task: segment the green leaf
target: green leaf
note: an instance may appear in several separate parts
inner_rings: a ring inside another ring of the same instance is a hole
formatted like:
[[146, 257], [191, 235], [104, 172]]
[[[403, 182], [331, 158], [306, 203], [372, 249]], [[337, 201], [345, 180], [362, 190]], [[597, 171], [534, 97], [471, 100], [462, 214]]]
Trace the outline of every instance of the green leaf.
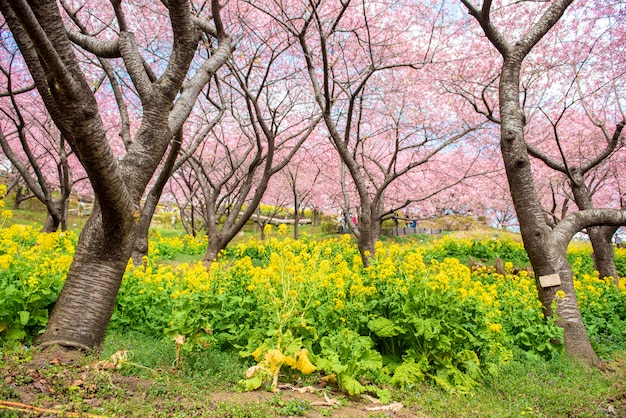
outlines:
[[26, 311], [21, 311], [18, 313], [20, 317], [20, 323], [24, 326], [26, 326], [28, 324], [30, 317], [30, 312]]
[[[363, 349], [361, 354], [358, 358], [357, 366], [357, 370], [363, 372], [368, 371], [372, 371], [376, 372], [382, 369], [382, 357], [380, 353], [366, 346]], [[368, 340], [368, 346], [370, 341], [369, 337], [360, 337]]]
[[397, 325], [392, 321], [388, 319], [383, 317], [379, 317], [368, 322], [368, 328], [378, 336], [383, 338], [392, 337], [399, 335], [405, 332], [405, 330]]
[[419, 363], [411, 362], [405, 362], [396, 369], [394, 374], [390, 382], [393, 386], [398, 387], [402, 387], [415, 384], [423, 381], [425, 377], [424, 372], [423, 365]]
[[316, 356], [316, 360], [311, 360], [317, 365], [318, 369], [323, 370], [330, 374], [335, 373], [341, 373], [345, 372], [348, 368], [346, 365], [342, 365], [339, 360], [337, 356], [326, 357]]
[[367, 391], [365, 386], [361, 385], [357, 380], [347, 374], [339, 374], [338, 377], [338, 382], [341, 389], [347, 392], [351, 396], [364, 393]]
[[252, 391], [257, 389], [262, 385], [263, 381], [263, 376], [262, 374], [258, 374], [253, 377], [249, 379], [244, 379], [239, 381], [238, 383], [241, 388], [245, 391]]
[[368, 392], [375, 393], [378, 398], [379, 401], [384, 405], [388, 404], [390, 403], [392, 398], [391, 391], [388, 389], [382, 389], [376, 386], [372, 385], [368, 385], [367, 384], [366, 389]]

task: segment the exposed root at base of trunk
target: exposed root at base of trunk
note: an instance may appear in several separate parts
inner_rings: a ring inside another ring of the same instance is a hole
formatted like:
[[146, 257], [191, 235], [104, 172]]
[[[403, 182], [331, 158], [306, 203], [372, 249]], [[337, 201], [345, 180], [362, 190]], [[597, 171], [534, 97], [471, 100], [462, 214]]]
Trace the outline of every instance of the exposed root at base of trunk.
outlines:
[[42, 342], [38, 344], [43, 350], [56, 345], [68, 351], [73, 350], [81, 350], [89, 353], [95, 350], [94, 349], [85, 345], [78, 343], [70, 341], [64, 340], [51, 340]]

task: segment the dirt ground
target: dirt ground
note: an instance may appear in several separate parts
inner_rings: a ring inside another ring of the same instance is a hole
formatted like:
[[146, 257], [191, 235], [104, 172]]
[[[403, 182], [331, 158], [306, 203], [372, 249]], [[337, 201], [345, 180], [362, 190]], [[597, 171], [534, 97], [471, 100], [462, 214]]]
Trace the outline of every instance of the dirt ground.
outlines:
[[[5, 386], [10, 388], [10, 393], [0, 392], [0, 417], [31, 417], [35, 416], [50, 417], [124, 417], [147, 416], [143, 413], [132, 412], [133, 405], [140, 404], [159, 416], [196, 416], [217, 417], [219, 404], [227, 404], [244, 411], [248, 405], [271, 405], [278, 395], [261, 390], [250, 392], [211, 391], [209, 387], [203, 394], [189, 393], [194, 390], [189, 388], [173, 392], [166, 391], [162, 396], [151, 396], [157, 384], [155, 380], [123, 375], [116, 368], [115, 364], [105, 361], [88, 361], [78, 352], [59, 348], [35, 354], [30, 362], [10, 361], [0, 370]], [[309, 386], [305, 388], [283, 385], [279, 395], [281, 404], [288, 404], [295, 400], [306, 401], [313, 407], [302, 415], [310, 418], [323, 417], [374, 417], [405, 418], [426, 417], [418, 411], [407, 408], [397, 402], [386, 405], [379, 404], [376, 399], [365, 397], [348, 399], [340, 393]], [[111, 410], [110, 404], [115, 404], [115, 413], [111, 415], [94, 415], [93, 410]], [[116, 391], [106, 390], [115, 387]]]

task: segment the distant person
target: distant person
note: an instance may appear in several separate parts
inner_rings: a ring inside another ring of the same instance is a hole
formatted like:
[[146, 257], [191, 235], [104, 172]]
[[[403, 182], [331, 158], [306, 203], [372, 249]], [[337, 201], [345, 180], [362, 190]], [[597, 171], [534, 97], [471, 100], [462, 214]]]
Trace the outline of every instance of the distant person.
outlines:
[[176, 208], [175, 207], [172, 211], [171, 216], [171, 224], [172, 228], [177, 229], [177, 216], [178, 212]]
[[78, 206], [78, 214], [79, 216], [83, 216], [86, 209], [86, 207], [85, 202], [81, 201], [79, 201]]
[[615, 238], [615, 243], [617, 248], [622, 248], [623, 243], [622, 239], [620, 235], [616, 235]]

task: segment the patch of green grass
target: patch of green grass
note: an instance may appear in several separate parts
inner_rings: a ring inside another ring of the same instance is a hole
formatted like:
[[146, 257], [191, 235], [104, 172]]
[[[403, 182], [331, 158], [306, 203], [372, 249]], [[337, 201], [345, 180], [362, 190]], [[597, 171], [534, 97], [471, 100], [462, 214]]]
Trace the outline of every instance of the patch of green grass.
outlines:
[[210, 415], [210, 417], [221, 418], [272, 418], [277, 416], [272, 410], [270, 406], [266, 403], [257, 402], [244, 404], [231, 403], [227, 402], [222, 402], [217, 404], [216, 408]]
[[[21, 207], [17, 210], [12, 210], [13, 215], [11, 219], [6, 222], [5, 227], [15, 224], [26, 225], [31, 225], [35, 229], [43, 227], [46, 219], [46, 211], [44, 210], [24, 208]], [[78, 233], [82, 230], [89, 216], [78, 216], [74, 214], [69, 214], [67, 220], [67, 229], [75, 231]]]
[[302, 399], [298, 399], [286, 400], [282, 397], [283, 393], [279, 392], [269, 399], [268, 403], [278, 408], [278, 411], [281, 416], [305, 416], [312, 411], [313, 407], [309, 401]]
[[153, 231], [157, 232], [163, 237], [168, 238], [177, 237], [181, 237], [186, 234], [185, 230], [181, 228], [163, 227], [159, 227], [151, 226], [150, 230]]
[[246, 367], [238, 354], [231, 352], [224, 352], [210, 349], [205, 351], [188, 353], [184, 355], [182, 363], [181, 371], [191, 378], [195, 379], [199, 385], [210, 386], [216, 389], [224, 390], [235, 387], [243, 375]]
[[[405, 390], [402, 394], [405, 404], [417, 406], [419, 410], [432, 417], [518, 417], [527, 416], [550, 417], [582, 417], [605, 416], [611, 411], [625, 411], [626, 405], [618, 399], [626, 397], [624, 387], [619, 383], [624, 377], [625, 371], [606, 374], [600, 370], [572, 360], [563, 355], [550, 360], [534, 360], [514, 361], [501, 372], [499, 376], [487, 379], [482, 386], [467, 394], [450, 393], [439, 388], [427, 386], [411, 390]], [[626, 353], [620, 353], [621, 358], [608, 367], [623, 368]], [[607, 399], [619, 400], [615, 405], [607, 404]]]
[[164, 338], [155, 338], [136, 331], [123, 331], [110, 329], [107, 334], [103, 347], [102, 354], [102, 358], [107, 358], [121, 350], [127, 350], [130, 361], [152, 369], [173, 367], [175, 357], [175, 342]]
[[183, 263], [192, 264], [196, 263], [202, 260], [202, 255], [193, 255], [189, 254], [175, 253], [171, 260], [165, 259], [159, 259], [159, 264], [176, 266]]
[[180, 367], [174, 368], [176, 356], [175, 351], [175, 342], [166, 338], [158, 338], [134, 331], [121, 331], [113, 329], [107, 333], [102, 353], [102, 358], [108, 358], [119, 350], [127, 350], [129, 361], [144, 367], [134, 366], [130, 364], [125, 368], [124, 373], [153, 379], [156, 375], [166, 375], [174, 373], [180, 378], [186, 380], [185, 384], [201, 387], [210, 387], [214, 390], [222, 390], [236, 386], [244, 372], [245, 365], [237, 354], [232, 352], [224, 352], [212, 349], [183, 353]]

